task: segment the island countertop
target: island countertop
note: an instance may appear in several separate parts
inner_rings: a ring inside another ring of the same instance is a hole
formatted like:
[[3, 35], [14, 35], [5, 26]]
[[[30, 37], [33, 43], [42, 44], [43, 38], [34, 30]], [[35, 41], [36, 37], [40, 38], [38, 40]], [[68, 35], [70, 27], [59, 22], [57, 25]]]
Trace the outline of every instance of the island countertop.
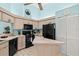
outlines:
[[[18, 36], [9, 36], [6, 38], [1, 38], [0, 36], [0, 44], [2, 44], [9, 41], [10, 40], [14, 39], [15, 38], [20, 37]], [[1, 36], [2, 36], [2, 35], [1, 34]]]
[[41, 36], [36, 36], [33, 42], [33, 44], [63, 44], [64, 42], [59, 41], [46, 38], [45, 38]]
[[0, 38], [0, 40], [5, 40], [6, 41], [11, 40], [18, 37], [19, 36], [9, 36], [6, 38]]

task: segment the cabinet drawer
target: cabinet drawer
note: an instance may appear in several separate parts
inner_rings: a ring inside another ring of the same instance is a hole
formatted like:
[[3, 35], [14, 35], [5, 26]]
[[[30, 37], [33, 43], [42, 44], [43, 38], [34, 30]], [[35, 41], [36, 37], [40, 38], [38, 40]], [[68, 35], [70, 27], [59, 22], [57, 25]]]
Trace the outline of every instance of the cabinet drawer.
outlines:
[[0, 51], [0, 56], [8, 56], [9, 54], [8, 47], [4, 48], [1, 50]]
[[1, 50], [6, 47], [8, 47], [8, 42], [4, 42], [3, 44], [0, 44], [0, 50]]

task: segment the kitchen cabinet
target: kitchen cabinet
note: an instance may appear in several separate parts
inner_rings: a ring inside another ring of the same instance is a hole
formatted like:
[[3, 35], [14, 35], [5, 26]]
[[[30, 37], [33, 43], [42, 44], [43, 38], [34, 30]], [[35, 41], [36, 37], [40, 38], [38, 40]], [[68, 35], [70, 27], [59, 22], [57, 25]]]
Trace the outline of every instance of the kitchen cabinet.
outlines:
[[8, 56], [9, 53], [8, 48], [9, 47], [7, 47], [3, 48], [0, 52], [0, 56]]
[[14, 29], [23, 29], [23, 19], [21, 19], [15, 18], [14, 25]]
[[1, 13], [0, 11], [0, 13], [0, 21], [2, 16]]
[[18, 50], [25, 48], [25, 35], [20, 35], [18, 38]]
[[18, 39], [16, 38], [11, 39], [13, 40], [6, 41], [0, 44], [0, 56], [12, 56], [16, 53], [18, 44], [17, 41], [18, 43]]
[[28, 20], [26, 19], [27, 20], [23, 20], [23, 24], [28, 24]]
[[8, 22], [14, 23], [14, 17], [11, 16], [5, 13], [3, 13], [2, 16], [2, 20]]
[[[34, 21], [30, 20], [31, 21], [27, 20], [23, 20], [23, 24], [28, 24], [35, 26], [34, 25]], [[23, 26], [24, 26], [25, 25], [23, 25]]]
[[42, 25], [48, 24], [52, 23], [51, 24], [55, 23], [55, 19], [44, 19], [46, 20], [41, 20], [37, 23], [40, 25], [38, 25], [40, 29], [42, 29]]
[[9, 52], [8, 49], [9, 51], [8, 45], [9, 47], [8, 42], [3, 42], [5, 43], [0, 44], [0, 56], [8, 56]]
[[9, 15], [10, 22], [13, 23], [14, 23], [14, 17], [10, 16]]
[[33, 29], [38, 29], [40, 27], [38, 25], [40, 24], [36, 21], [33, 21]]
[[31, 22], [33, 23], [33, 29], [35, 29], [35, 21]]
[[28, 24], [29, 24], [33, 25], [33, 21], [31, 20], [29, 21], [28, 19]]
[[33, 21], [31, 20], [23, 20], [23, 24], [29, 24], [33, 25]]

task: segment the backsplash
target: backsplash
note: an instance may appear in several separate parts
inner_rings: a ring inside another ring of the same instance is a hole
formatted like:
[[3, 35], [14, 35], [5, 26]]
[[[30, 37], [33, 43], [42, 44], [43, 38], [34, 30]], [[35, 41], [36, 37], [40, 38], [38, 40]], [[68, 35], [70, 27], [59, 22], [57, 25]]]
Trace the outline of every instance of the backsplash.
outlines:
[[0, 21], [0, 34], [4, 34], [2, 33], [6, 30], [4, 28], [8, 26], [10, 27], [10, 31], [12, 34], [13, 30], [11, 24], [12, 23], [3, 22], [5, 21]]

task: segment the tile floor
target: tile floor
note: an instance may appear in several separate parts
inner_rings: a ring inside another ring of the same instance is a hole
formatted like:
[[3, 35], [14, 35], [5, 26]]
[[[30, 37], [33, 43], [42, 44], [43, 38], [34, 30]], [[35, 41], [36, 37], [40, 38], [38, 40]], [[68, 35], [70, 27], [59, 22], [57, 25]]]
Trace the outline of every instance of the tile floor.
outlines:
[[[23, 49], [17, 52], [16, 53], [14, 56], [37, 56], [38, 51], [35, 50], [37, 49], [33, 46], [25, 49]], [[60, 56], [62, 56], [64, 55], [60, 53], [59, 57]]]

